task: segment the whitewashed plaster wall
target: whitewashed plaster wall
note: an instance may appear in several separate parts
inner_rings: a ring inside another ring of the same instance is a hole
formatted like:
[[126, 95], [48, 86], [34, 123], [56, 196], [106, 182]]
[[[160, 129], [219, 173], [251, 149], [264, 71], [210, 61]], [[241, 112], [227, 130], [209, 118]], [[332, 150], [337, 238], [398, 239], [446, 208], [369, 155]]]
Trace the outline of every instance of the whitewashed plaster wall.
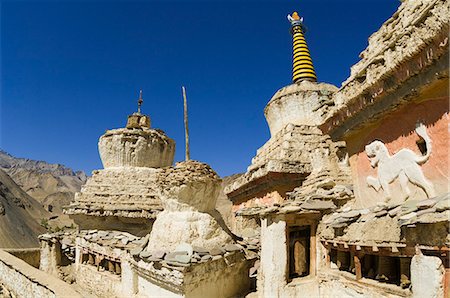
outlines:
[[39, 270], [19, 259], [1, 250], [0, 251], [0, 283], [4, 284], [10, 292], [18, 297], [36, 298], [65, 297], [79, 298], [83, 297], [73, 289], [70, 285], [65, 283], [57, 278]]
[[444, 297], [444, 290], [443, 285], [445, 270], [442, 261], [438, 257], [430, 256], [425, 256], [420, 254], [413, 257], [411, 263], [411, 279], [413, 298], [420, 298], [424, 297], [435, 298], [439, 298]]
[[264, 218], [261, 222], [261, 263], [258, 275], [257, 286], [258, 295], [260, 298], [267, 297], [318, 297], [319, 292], [317, 279], [313, 275], [306, 277], [296, 279], [289, 283], [287, 281], [287, 262], [286, 229], [286, 222], [282, 220]]

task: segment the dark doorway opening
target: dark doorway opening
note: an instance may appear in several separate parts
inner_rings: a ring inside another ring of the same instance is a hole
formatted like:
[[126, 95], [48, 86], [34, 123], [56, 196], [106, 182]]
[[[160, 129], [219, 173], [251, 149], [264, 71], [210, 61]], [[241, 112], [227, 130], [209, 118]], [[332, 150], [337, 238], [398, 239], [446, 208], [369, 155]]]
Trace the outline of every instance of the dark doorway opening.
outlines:
[[296, 226], [289, 228], [289, 254], [288, 258], [289, 264], [289, 277], [290, 279], [309, 275], [310, 271], [310, 241], [311, 231], [310, 226]]

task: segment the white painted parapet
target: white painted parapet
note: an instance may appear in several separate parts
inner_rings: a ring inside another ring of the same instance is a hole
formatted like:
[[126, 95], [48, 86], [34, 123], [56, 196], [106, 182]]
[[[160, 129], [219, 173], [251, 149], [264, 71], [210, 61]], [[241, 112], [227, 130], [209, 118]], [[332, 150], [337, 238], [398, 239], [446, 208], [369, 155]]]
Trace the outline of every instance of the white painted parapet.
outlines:
[[260, 271], [258, 274], [257, 286], [258, 290], [258, 296], [262, 298], [265, 297], [282, 297], [284, 288], [287, 283], [287, 278], [286, 274], [287, 270], [286, 232], [286, 222], [281, 220], [277, 221], [273, 221], [273, 219], [265, 218], [261, 220], [261, 244], [262, 248], [261, 253]]
[[11, 294], [15, 297], [40, 298], [55, 297], [62, 298], [66, 297], [77, 298], [83, 297], [68, 284], [59, 279], [33, 267], [23, 261], [0, 249], [0, 284], [3, 284]]
[[324, 121], [330, 112], [334, 103], [332, 96], [338, 89], [333, 85], [325, 83], [318, 83], [306, 81], [289, 85], [278, 90], [266, 106], [264, 112], [270, 131], [272, 138], [278, 132], [289, 124], [300, 125], [319, 125]]
[[434, 298], [439, 298], [444, 297], [444, 277], [445, 271], [441, 258], [419, 254], [413, 257], [411, 263], [411, 273], [412, 295], [413, 298], [421, 298], [425, 297]]
[[125, 128], [110, 130], [100, 137], [98, 145], [100, 155], [104, 168], [119, 167], [147, 167], [156, 168], [170, 166], [173, 162], [175, 150], [175, 142], [162, 131], [143, 127], [141, 128]]

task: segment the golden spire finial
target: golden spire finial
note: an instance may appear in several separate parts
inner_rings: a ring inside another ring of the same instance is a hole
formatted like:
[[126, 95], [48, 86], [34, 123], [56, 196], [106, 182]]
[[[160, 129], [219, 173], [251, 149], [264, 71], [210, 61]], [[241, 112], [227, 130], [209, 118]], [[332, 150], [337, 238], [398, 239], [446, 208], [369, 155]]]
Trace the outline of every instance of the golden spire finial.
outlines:
[[317, 81], [317, 79], [312, 61], [307, 44], [305, 39], [304, 34], [305, 29], [303, 23], [303, 17], [300, 17], [297, 12], [293, 12], [292, 15], [288, 15], [287, 17], [291, 24], [291, 29], [290, 31], [293, 37], [293, 70], [292, 74], [293, 82], [299, 82], [305, 80], [315, 82]]

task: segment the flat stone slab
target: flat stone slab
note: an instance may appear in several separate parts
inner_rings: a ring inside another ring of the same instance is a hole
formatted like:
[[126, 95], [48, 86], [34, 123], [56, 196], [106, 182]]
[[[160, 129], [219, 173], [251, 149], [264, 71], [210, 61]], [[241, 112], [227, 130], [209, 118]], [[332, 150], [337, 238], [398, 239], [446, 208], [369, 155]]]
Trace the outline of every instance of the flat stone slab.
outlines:
[[152, 257], [160, 259], [163, 259], [166, 254], [164, 251], [152, 251], [151, 254]]
[[230, 252], [237, 251], [241, 250], [241, 247], [235, 244], [228, 244], [224, 247], [226, 251]]
[[193, 248], [190, 244], [186, 243], [182, 243], [176, 246], [178, 247], [175, 248], [175, 252], [186, 252], [186, 253], [189, 257], [190, 258], [192, 256], [193, 252]]
[[438, 211], [442, 211], [449, 210], [450, 208], [450, 200], [442, 200], [438, 202], [437, 202], [435, 206], [436, 210]]
[[385, 215], [389, 213], [388, 212], [387, 210], [382, 210], [378, 212], [375, 214], [376, 217], [380, 217]]
[[143, 248], [141, 247], [137, 247], [135, 248], [130, 251], [131, 255], [136, 256], [140, 255], [141, 251], [142, 253]]
[[185, 264], [190, 263], [191, 259], [191, 258], [192, 257], [187, 254], [181, 254], [183, 255], [179, 254], [181, 255], [175, 255], [175, 260], [178, 262]]
[[412, 212], [401, 216], [400, 219], [401, 220], [408, 220], [416, 216], [417, 214], [416, 212]]
[[313, 210], [318, 210], [335, 209], [336, 207], [336, 205], [331, 201], [313, 200], [303, 203], [301, 206], [302, 209]]
[[416, 206], [420, 209], [427, 209], [434, 206], [436, 204], [437, 200], [433, 199], [429, 199], [425, 200], [418, 202]]
[[209, 254], [209, 250], [201, 247], [195, 246], [193, 246], [193, 251], [201, 256], [208, 254]]
[[393, 217], [400, 213], [401, 211], [401, 206], [397, 206], [399, 207], [396, 207], [388, 211], [389, 216]]
[[346, 213], [341, 214], [342, 217], [347, 218], [352, 218], [356, 217], [360, 215], [360, 212], [356, 210], [351, 210], [353, 211], [350, 211]]
[[168, 261], [177, 262], [177, 256], [182, 255], [186, 255], [186, 256], [188, 255], [184, 252], [173, 252], [166, 254], [164, 258], [164, 260]]
[[209, 254], [212, 256], [220, 255], [224, 253], [224, 251], [222, 249], [218, 248], [214, 248], [210, 250], [209, 249]]
[[426, 209], [418, 211], [417, 212], [417, 216], [420, 216], [424, 214], [430, 213], [434, 213], [436, 212], [436, 208], [428, 208], [430, 209]]

